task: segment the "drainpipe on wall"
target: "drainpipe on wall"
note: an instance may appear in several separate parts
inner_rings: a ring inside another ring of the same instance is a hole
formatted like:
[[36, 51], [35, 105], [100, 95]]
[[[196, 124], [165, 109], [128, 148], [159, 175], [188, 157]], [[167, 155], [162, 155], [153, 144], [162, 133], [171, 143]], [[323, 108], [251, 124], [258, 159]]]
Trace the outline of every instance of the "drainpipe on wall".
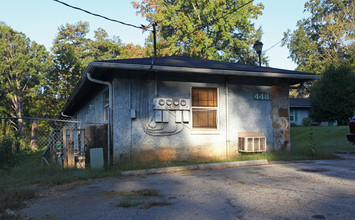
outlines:
[[[131, 125], [130, 128], [130, 143], [129, 160], [129, 164], [131, 161], [131, 154], [133, 147], [133, 127], [132, 129], [133, 125], [132, 116], [131, 114], [130, 125]], [[130, 112], [132, 115], [132, 80], [130, 80], [129, 83], [129, 106]]]
[[88, 71], [87, 73], [87, 77], [89, 81], [100, 84], [107, 85], [109, 89], [109, 105], [108, 124], [108, 148], [107, 152], [108, 160], [108, 164], [110, 164], [110, 154], [111, 146], [112, 128], [113, 123], [112, 110], [112, 104], [113, 94], [112, 83], [111, 83], [107, 81], [103, 81], [92, 78], [90, 73]]
[[229, 142], [230, 144], [229, 135], [229, 131], [228, 133], [229, 125], [229, 93], [229, 89], [228, 78], [226, 78], [225, 83], [225, 100], [226, 104], [225, 105], [226, 111], [225, 109], [226, 119], [226, 151], [226, 158], [229, 159]]
[[158, 96], [158, 84], [157, 77], [157, 73], [155, 73], [154, 86], [154, 97], [157, 98]]

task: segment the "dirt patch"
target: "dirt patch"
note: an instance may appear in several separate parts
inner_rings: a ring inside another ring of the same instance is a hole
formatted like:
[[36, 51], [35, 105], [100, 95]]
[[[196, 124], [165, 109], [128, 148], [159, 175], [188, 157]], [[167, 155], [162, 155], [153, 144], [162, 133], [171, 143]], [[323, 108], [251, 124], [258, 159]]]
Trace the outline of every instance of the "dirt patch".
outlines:
[[148, 209], [153, 207], [162, 206], [166, 206], [173, 205], [173, 203], [166, 201], [172, 198], [168, 198], [164, 195], [159, 193], [159, 191], [155, 189], [151, 189], [147, 189], [127, 191], [114, 191], [114, 190], [97, 194], [97, 196], [104, 196], [114, 198], [118, 197], [119, 199], [118, 203], [115, 204], [116, 207], [125, 208], [133, 208], [137, 207], [141, 209]]

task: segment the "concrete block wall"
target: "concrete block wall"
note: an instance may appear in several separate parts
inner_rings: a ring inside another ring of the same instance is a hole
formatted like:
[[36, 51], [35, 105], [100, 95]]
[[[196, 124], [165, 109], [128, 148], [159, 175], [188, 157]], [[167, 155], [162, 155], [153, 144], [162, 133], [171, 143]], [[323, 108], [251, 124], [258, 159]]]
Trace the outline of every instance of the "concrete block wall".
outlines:
[[[113, 107], [113, 118], [114, 122], [113, 133], [114, 163], [128, 156], [142, 160], [160, 159], [163, 160], [172, 160], [177, 159], [184, 160], [210, 158], [225, 158], [228, 153], [230, 157], [238, 153], [238, 132], [253, 131], [261, 131], [267, 138], [267, 144], [269, 149], [274, 149], [274, 129], [272, 121], [272, 104], [271, 100], [265, 101], [253, 100], [253, 94], [260, 92], [272, 94], [273, 89], [269, 86], [257, 86], [229, 85], [229, 120], [228, 139], [226, 136], [226, 107], [225, 84], [213, 83], [176, 82], [170, 81], [158, 81], [157, 85], [158, 97], [185, 98], [191, 99], [191, 87], [211, 87], [218, 88], [219, 99], [218, 100], [218, 130], [200, 130], [192, 129], [191, 122], [191, 113], [189, 123], [175, 123], [175, 111], [169, 111], [169, 123], [155, 123], [152, 117], [154, 113], [153, 108], [153, 99], [155, 96], [154, 80], [148, 81], [144, 80], [114, 79], [113, 84], [114, 92]], [[151, 126], [166, 132], [176, 131], [177, 134], [160, 135], [158, 131], [155, 136], [147, 134], [148, 124]], [[131, 113], [132, 109], [136, 114], [136, 118], [131, 118]]]

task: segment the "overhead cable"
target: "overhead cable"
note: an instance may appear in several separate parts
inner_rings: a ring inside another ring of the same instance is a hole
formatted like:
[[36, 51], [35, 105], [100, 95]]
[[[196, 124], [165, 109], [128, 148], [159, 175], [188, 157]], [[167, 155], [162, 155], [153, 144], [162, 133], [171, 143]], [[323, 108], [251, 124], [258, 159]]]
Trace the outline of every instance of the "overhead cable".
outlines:
[[239, 7], [234, 11], [236, 11], [245, 6], [254, 1], [252, 0]]
[[282, 39], [275, 44], [266, 50], [262, 52], [266, 52], [279, 44], [282, 40]]
[[114, 19], [109, 18], [95, 13], [93, 13], [84, 9], [70, 5], [64, 2], [57, 0], [52, 0], [54, 1], [64, 5], [71, 8], [82, 11], [91, 15], [99, 17], [113, 22], [120, 23], [120, 24], [132, 27], [139, 29], [141, 29], [145, 31], [147, 30], [147, 27], [143, 25], [139, 26], [138, 26], [131, 24], [127, 23]]

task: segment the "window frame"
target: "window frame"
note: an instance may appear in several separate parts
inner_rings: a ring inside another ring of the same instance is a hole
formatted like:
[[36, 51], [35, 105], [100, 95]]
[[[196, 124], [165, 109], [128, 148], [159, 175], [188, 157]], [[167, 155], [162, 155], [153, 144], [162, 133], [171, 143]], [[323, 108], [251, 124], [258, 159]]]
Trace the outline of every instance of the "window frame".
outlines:
[[109, 100], [108, 101], [107, 103], [106, 100], [107, 102], [106, 98], [106, 94], [108, 96], [108, 100], [109, 98], [109, 91], [110, 90], [106, 89], [102, 92], [102, 97], [103, 97], [102, 101], [103, 105], [103, 122], [108, 122], [109, 118]]
[[[219, 105], [220, 107], [219, 98], [219, 87], [211, 86], [191, 86], [190, 89], [191, 110], [190, 114], [191, 124], [191, 129], [195, 131], [218, 131], [219, 129]], [[199, 89], [216, 89], [217, 106], [215, 107], [209, 107], [197, 106], [193, 106], [193, 101], [192, 97], [193, 91], [194, 88]], [[216, 111], [216, 127], [214, 128], [202, 128], [194, 127], [193, 120], [193, 113], [194, 109], [217, 110]]]
[[290, 122], [295, 122], [295, 111], [294, 110], [290, 108], [290, 112], [289, 117]]

